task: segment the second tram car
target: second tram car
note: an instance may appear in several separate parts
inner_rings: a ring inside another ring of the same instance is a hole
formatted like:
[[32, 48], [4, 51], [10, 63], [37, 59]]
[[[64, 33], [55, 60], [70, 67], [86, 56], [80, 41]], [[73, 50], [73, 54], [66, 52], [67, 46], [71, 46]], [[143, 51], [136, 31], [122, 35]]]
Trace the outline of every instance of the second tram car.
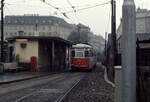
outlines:
[[97, 62], [96, 53], [92, 46], [88, 44], [84, 44], [80, 43], [79, 44], [73, 45], [72, 48], [72, 53], [71, 51], [72, 57], [72, 63], [71, 67], [73, 71], [78, 70], [84, 70], [91, 71], [94, 67], [94, 65], [95, 67]]

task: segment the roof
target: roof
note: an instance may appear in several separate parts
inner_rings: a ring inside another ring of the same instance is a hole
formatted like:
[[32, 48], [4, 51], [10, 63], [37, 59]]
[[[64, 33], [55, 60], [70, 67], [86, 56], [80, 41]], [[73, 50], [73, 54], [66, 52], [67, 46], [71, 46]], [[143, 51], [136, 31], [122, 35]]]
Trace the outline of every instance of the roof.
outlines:
[[40, 40], [45, 41], [58, 41], [64, 43], [68, 45], [72, 45], [73, 43], [70, 41], [63, 39], [59, 37], [55, 37], [45, 36], [17, 36], [13, 37], [10, 37], [6, 39], [9, 41], [15, 41], [17, 39], [22, 39], [35, 40], [39, 40], [42, 41]]
[[15, 16], [11, 15], [13, 16], [9, 15], [11, 16], [5, 16], [4, 23], [6, 25], [36, 25], [34, 24], [41, 25], [52, 25], [57, 24], [61, 26], [67, 27], [71, 27], [74, 26], [70, 24], [65, 21], [64, 19], [53, 16], [39, 16], [29, 15], [19, 16]]

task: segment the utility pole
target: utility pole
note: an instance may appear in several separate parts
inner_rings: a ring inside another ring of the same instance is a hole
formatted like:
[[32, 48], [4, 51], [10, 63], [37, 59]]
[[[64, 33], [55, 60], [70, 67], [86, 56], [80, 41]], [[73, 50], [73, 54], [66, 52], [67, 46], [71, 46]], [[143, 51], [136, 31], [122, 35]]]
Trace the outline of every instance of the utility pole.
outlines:
[[122, 47], [121, 45], [122, 53], [122, 63], [123, 73], [122, 92], [122, 96], [123, 102], [136, 102], [136, 20], [135, 5], [134, 0], [124, 0], [124, 2], [122, 8], [122, 36], [121, 40]]
[[3, 13], [4, 4], [4, 0], [1, 0], [1, 62], [4, 62], [4, 54], [3, 50], [4, 46], [4, 26]]
[[[112, 55], [111, 53], [112, 57], [111, 55], [112, 59], [112, 68], [114, 69], [114, 67], [116, 63], [116, 56], [117, 52], [116, 43], [116, 1], [115, 0], [111, 0], [112, 13], [111, 20], [111, 37], [112, 47], [111, 45]], [[113, 71], [113, 78], [114, 76], [114, 70], [111, 70]]]
[[105, 34], [105, 59], [107, 55], [107, 31]]

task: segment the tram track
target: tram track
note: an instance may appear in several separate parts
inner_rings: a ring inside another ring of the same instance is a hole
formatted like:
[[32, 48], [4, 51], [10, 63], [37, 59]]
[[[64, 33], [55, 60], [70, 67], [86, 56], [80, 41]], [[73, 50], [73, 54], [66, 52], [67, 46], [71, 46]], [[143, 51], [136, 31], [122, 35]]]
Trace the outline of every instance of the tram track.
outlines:
[[[9, 84], [0, 86], [0, 102], [35, 102], [35, 100], [37, 100], [36, 102], [61, 102], [66, 95], [78, 84], [85, 74], [86, 73], [61, 73], [61, 74], [46, 76], [48, 77], [36, 78], [37, 79], [23, 81]], [[15, 89], [13, 88], [18, 87]]]
[[74, 88], [78, 85], [81, 80], [80, 78], [76, 83], [75, 81], [75, 83], [65, 94], [56, 101], [54, 102], [63, 102], [63, 101], [68, 94], [69, 96], [69, 94], [72, 90]]

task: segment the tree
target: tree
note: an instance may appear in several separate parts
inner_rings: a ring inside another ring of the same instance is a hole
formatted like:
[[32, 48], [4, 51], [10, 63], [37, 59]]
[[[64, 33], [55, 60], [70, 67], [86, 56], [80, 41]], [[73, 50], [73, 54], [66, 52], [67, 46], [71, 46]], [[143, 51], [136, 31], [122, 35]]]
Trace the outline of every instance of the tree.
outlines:
[[79, 31], [81, 32], [76, 31], [72, 31], [70, 35], [68, 36], [68, 40], [73, 41], [75, 43], [88, 43], [90, 39], [89, 35], [88, 37], [88, 32], [84, 31]]

